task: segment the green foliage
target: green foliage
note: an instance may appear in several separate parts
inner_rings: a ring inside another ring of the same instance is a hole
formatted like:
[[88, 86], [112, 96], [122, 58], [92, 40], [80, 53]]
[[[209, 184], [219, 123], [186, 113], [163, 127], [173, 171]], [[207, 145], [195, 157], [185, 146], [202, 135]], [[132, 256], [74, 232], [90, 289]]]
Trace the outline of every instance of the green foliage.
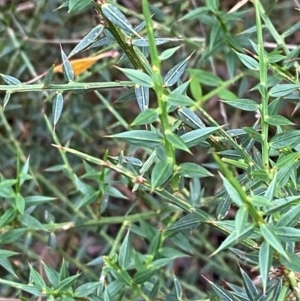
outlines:
[[[197, 8], [189, 1], [166, 1], [152, 5], [146, 0], [132, 2], [133, 7], [125, 7], [113, 1], [70, 0], [59, 6], [58, 1], [41, 1], [30, 9], [34, 17], [18, 14], [24, 7], [18, 3], [6, 4], [0, 14], [0, 30], [8, 41], [0, 45], [2, 61], [0, 90], [3, 97], [0, 113], [2, 156], [0, 180], [0, 264], [3, 269], [0, 276], [1, 295], [6, 298], [18, 296], [22, 300], [89, 300], [93, 301], [138, 300], [284, 300], [294, 297], [300, 300], [299, 213], [299, 183], [300, 132], [297, 128], [299, 89], [297, 58], [300, 48], [287, 43], [299, 27], [291, 21], [279, 23], [278, 16], [297, 14], [291, 4], [255, 0], [229, 10], [225, 2], [214, 0], [200, 1]], [[104, 58], [96, 64], [95, 58], [102, 54]], [[73, 56], [80, 56], [86, 60], [73, 60]], [[57, 61], [61, 63], [59, 69], [53, 65]]]

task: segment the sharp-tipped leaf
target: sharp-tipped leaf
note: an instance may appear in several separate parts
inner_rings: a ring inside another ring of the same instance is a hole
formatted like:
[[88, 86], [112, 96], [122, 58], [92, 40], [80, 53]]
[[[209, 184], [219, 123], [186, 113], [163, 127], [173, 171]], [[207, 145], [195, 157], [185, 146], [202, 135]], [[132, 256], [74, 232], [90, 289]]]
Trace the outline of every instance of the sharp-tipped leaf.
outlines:
[[151, 77], [147, 74], [141, 71], [132, 69], [124, 68], [117, 68], [120, 70], [131, 80], [135, 83], [141, 86], [145, 87], [149, 87], [149, 88], [153, 86], [153, 81]]
[[233, 99], [229, 100], [227, 99], [222, 101], [227, 104], [242, 110], [247, 111], [257, 111], [259, 108], [259, 104], [254, 101], [250, 99]]
[[180, 78], [186, 69], [187, 63], [191, 56], [188, 57], [177, 64], [171, 69], [168, 72], [164, 78], [164, 85], [168, 87], [171, 86], [173, 86]]
[[269, 92], [269, 95], [276, 98], [278, 97], [282, 97], [287, 95], [291, 93], [295, 90], [299, 88], [299, 85], [295, 84], [279, 84], [272, 87]]
[[131, 126], [135, 126], [139, 125], [150, 124], [158, 120], [158, 114], [157, 109], [148, 109], [148, 110], [141, 112], [134, 120], [131, 124]]
[[105, 4], [101, 5], [101, 10], [103, 14], [108, 20], [122, 29], [127, 33], [132, 33], [137, 36], [140, 37], [140, 36], [136, 31], [131, 25], [121, 11], [116, 7], [111, 4], [107, 3], [103, 3]]
[[62, 93], [57, 93], [55, 100], [53, 101], [53, 105], [52, 109], [53, 113], [53, 121], [54, 127], [55, 127], [61, 115], [64, 103], [64, 102], [63, 98]]
[[272, 249], [269, 244], [268, 242], [264, 241], [261, 246], [259, 252], [259, 265], [260, 273], [262, 281], [264, 291], [266, 291], [269, 274], [272, 258]]
[[299, 143], [300, 139], [300, 131], [298, 130], [290, 130], [278, 134], [273, 137], [270, 141], [270, 147], [275, 148], [273, 149], [278, 149], [286, 147], [292, 147]]
[[179, 174], [184, 177], [191, 178], [199, 178], [213, 176], [208, 170], [201, 166], [195, 163], [186, 162], [179, 165]]
[[12, 76], [3, 74], [0, 73], [1, 77], [2, 77], [6, 84], [11, 85], [17, 85], [21, 84], [21, 81], [18, 79]]
[[107, 137], [119, 139], [127, 142], [132, 144], [147, 147], [153, 147], [158, 146], [161, 144], [162, 138], [159, 134], [149, 131], [145, 130], [132, 130], [134, 131], [120, 133], [118, 134], [107, 136]]
[[172, 175], [173, 171], [173, 167], [171, 163], [167, 160], [161, 160], [155, 165], [152, 171], [151, 178], [151, 187], [153, 191], [156, 187], [163, 185]]
[[144, 86], [136, 85], [135, 88], [135, 94], [137, 101], [138, 104], [141, 111], [146, 111], [149, 107], [149, 88]]
[[90, 4], [92, 0], [70, 0], [68, 6], [68, 12], [70, 13], [71, 11], [80, 10], [84, 8]]
[[207, 127], [205, 125], [197, 115], [191, 110], [185, 107], [183, 107], [177, 110], [177, 112], [179, 117], [182, 121], [193, 129], [199, 129]]
[[252, 57], [242, 53], [236, 52], [236, 53], [241, 61], [245, 66], [251, 70], [259, 71], [259, 64], [257, 60], [256, 60]]
[[262, 235], [267, 243], [268, 243], [280, 254], [288, 259], [288, 258], [287, 254], [282, 245], [280, 241], [277, 236], [269, 226], [270, 225], [262, 224], [260, 226], [260, 230]]
[[69, 82], [73, 81], [75, 76], [74, 77], [74, 72], [71, 64], [62, 48], [61, 46], [61, 50], [62, 68], [65, 79]]
[[103, 30], [104, 28], [104, 26], [100, 24], [101, 25], [98, 25], [89, 32], [75, 47], [70, 53], [68, 57], [70, 58], [72, 56], [76, 54], [90, 46], [96, 40]]
[[217, 127], [208, 127], [204, 128], [198, 129], [187, 133], [181, 136], [181, 138], [188, 147], [196, 146], [197, 145], [201, 142], [207, 139], [210, 135], [219, 130], [219, 128]]

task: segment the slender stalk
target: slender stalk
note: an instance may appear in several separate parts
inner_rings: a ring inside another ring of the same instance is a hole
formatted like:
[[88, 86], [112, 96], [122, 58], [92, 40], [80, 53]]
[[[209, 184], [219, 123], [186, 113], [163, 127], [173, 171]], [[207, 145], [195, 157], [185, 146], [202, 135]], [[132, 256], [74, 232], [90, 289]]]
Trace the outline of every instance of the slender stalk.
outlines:
[[[166, 138], [166, 134], [171, 132], [171, 131], [168, 119], [167, 102], [167, 98], [164, 92], [163, 81], [161, 74], [160, 62], [154, 36], [153, 27], [151, 19], [151, 14], [149, 9], [149, 5], [147, 0], [143, 0], [143, 11], [145, 18], [147, 33], [149, 44], [149, 50], [151, 58], [152, 66], [152, 76], [154, 83], [154, 89], [156, 93], [158, 103], [159, 111], [159, 116], [162, 128], [162, 132], [164, 136], [164, 144], [166, 152], [167, 157], [174, 168], [176, 164], [174, 147]], [[173, 181], [173, 189], [178, 190], [178, 185], [177, 181]]]
[[102, 89], [117, 88], [121, 88], [135, 85], [130, 81], [121, 81], [119, 82], [92, 82], [84, 83], [72, 82], [65, 84], [53, 84], [46, 86], [43, 84], [29, 84], [7, 85], [0, 85], [0, 91], [4, 91], [12, 93], [29, 92], [39, 92], [45, 90], [63, 91], [84, 90], [93, 90]]
[[266, 58], [263, 44], [262, 25], [261, 21], [259, 5], [260, 5], [260, 0], [255, 0], [254, 2], [256, 18], [257, 35], [258, 43], [259, 68], [260, 83], [259, 88], [261, 96], [260, 115], [261, 113], [261, 126], [262, 134], [261, 132], [262, 140], [262, 156], [263, 166], [266, 171], [270, 170], [269, 169], [269, 148], [268, 139], [269, 125], [267, 121], [268, 113], [268, 98], [267, 81], [267, 77], [268, 63]]

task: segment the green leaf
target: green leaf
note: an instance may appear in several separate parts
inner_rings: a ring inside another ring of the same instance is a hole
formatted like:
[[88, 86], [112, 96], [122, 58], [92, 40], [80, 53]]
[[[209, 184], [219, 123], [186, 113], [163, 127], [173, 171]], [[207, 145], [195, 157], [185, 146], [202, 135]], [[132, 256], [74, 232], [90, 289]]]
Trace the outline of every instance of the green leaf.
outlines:
[[160, 286], [160, 281], [161, 280], [157, 279], [154, 284], [150, 292], [149, 297], [150, 300], [157, 300], [157, 296], [159, 292]]
[[52, 64], [52, 65], [48, 70], [44, 78], [43, 82], [43, 86], [44, 88], [48, 87], [51, 83], [52, 78], [54, 73], [55, 64]]
[[217, 76], [212, 73], [203, 70], [197, 69], [188, 69], [188, 71], [190, 75], [190, 77], [197, 79], [200, 83], [209, 86], [216, 87], [222, 84], [222, 80]]
[[107, 37], [107, 36], [99, 40], [92, 44], [89, 48], [98, 48], [102, 46], [110, 44], [111, 42], [115, 40], [113, 37]]
[[189, 240], [185, 234], [180, 232], [178, 233], [176, 233], [173, 237], [173, 234], [171, 240], [174, 245], [180, 249], [185, 251], [186, 252], [190, 252], [192, 249], [193, 248]]
[[72, 68], [72, 66], [62, 48], [62, 46], [61, 45], [61, 50], [62, 68], [65, 79], [69, 82], [71, 82], [73, 81], [75, 76], [74, 77], [74, 72]]
[[56, 200], [56, 198], [55, 197], [51, 197], [35, 195], [36, 196], [29, 196], [25, 197], [25, 204], [28, 206], [34, 206], [42, 204]]
[[296, 254], [291, 252], [287, 252], [288, 259], [284, 256], [281, 255], [279, 259], [280, 259], [280, 263], [286, 268], [297, 273], [300, 273], [300, 259], [299, 255]]
[[129, 229], [121, 245], [119, 253], [118, 261], [120, 266], [123, 270], [127, 270], [131, 262], [131, 244], [129, 238], [129, 234], [130, 232]]
[[226, 290], [222, 287], [214, 283], [203, 276], [210, 284], [212, 287], [214, 291], [222, 301], [237, 301], [237, 300], [230, 292]]
[[282, 155], [275, 164], [273, 168], [280, 169], [288, 165], [290, 166], [295, 164], [293, 163], [299, 162], [300, 160], [300, 152], [294, 152], [287, 155]]
[[300, 240], [300, 229], [289, 227], [276, 227], [275, 234], [276, 232], [276, 235], [281, 241], [286, 242], [299, 242]]
[[179, 174], [184, 177], [191, 178], [200, 178], [204, 177], [213, 176], [208, 170], [199, 165], [195, 163], [186, 162], [179, 165]]
[[100, 287], [101, 283], [99, 282], [90, 282], [83, 284], [76, 288], [74, 294], [76, 298], [83, 298], [88, 296], [92, 294], [96, 289]]
[[276, 53], [269, 53], [267, 59], [269, 63], [276, 63], [281, 61], [285, 59], [286, 59], [288, 58], [284, 55], [283, 55]]
[[203, 94], [202, 88], [198, 80], [194, 77], [193, 76], [190, 80], [190, 91], [194, 99], [198, 101], [199, 100], [200, 100]]
[[235, 52], [238, 56], [241, 61], [248, 69], [258, 71], [259, 69], [259, 65], [258, 61], [257, 61], [253, 58], [252, 57], [235, 51]]
[[191, 106], [195, 104], [195, 102], [190, 98], [188, 96], [175, 93], [171, 93], [167, 98], [168, 105], [177, 106]]
[[13, 251], [0, 249], [0, 258], [6, 258], [19, 254], [19, 253]]
[[10, 99], [11, 93], [9, 92], [8, 91], [5, 95], [3, 102], [3, 109], [5, 109]]
[[264, 196], [267, 200], [272, 201], [274, 197], [276, 191], [277, 175], [278, 174], [275, 174], [265, 193]]
[[221, 175], [221, 179], [222, 177], [224, 187], [226, 190], [231, 199], [231, 201], [237, 205], [238, 207], [242, 207], [243, 205], [243, 201], [240, 195], [233, 185], [229, 182], [229, 180]]
[[135, 87], [131, 87], [131, 88], [127, 90], [120, 95], [115, 102], [116, 103], [125, 102], [133, 100], [136, 98], [135, 89]]
[[206, 0], [205, 2], [207, 7], [213, 12], [217, 12], [219, 8], [220, 4], [219, 0]]
[[20, 239], [23, 234], [29, 230], [26, 228], [19, 228], [17, 229], [13, 229], [8, 231], [1, 234], [0, 235], [0, 243], [2, 244], [6, 244], [14, 242]]
[[29, 264], [30, 270], [30, 282], [33, 282], [35, 285], [43, 290], [47, 287], [45, 282], [40, 274], [30, 265]]
[[185, 107], [183, 107], [177, 110], [177, 112], [179, 117], [182, 121], [193, 129], [199, 129], [207, 127], [205, 125], [197, 115], [191, 110]]
[[247, 223], [249, 216], [248, 210], [246, 206], [241, 206], [237, 211], [235, 217], [235, 229], [237, 233], [238, 236], [240, 232], [241, 232], [245, 224]]
[[22, 224], [30, 229], [46, 231], [48, 231], [37, 219], [27, 214], [25, 214], [21, 216], [20, 215], [18, 219]]
[[227, 194], [227, 196], [221, 199], [217, 207], [216, 213], [217, 219], [218, 220], [220, 220], [224, 218], [227, 214], [231, 206], [231, 200], [229, 196]]
[[154, 261], [149, 265], [150, 267], [155, 269], [159, 269], [173, 261], [173, 259], [171, 258], [162, 258], [158, 259]]
[[6, 84], [7, 83], [9, 85], [17, 85], [22, 84], [20, 80], [16, 78], [9, 75], [1, 74], [0, 72], [0, 76], [2, 77]]
[[149, 131], [145, 130], [132, 130], [134, 131], [119, 133], [120, 134], [111, 135], [107, 136], [107, 137], [119, 139], [130, 143], [136, 145], [147, 147], [153, 147], [158, 146], [161, 144], [162, 138], [159, 134]]
[[72, 276], [71, 276], [62, 280], [61, 281], [57, 287], [56, 290], [59, 291], [63, 291], [67, 290], [72, 287], [72, 286], [80, 275], [81, 274], [77, 274]]
[[8, 225], [16, 218], [17, 214], [17, 210], [14, 208], [8, 208], [0, 217], [0, 228], [2, 228]]
[[163, 60], [165, 60], [171, 57], [181, 46], [177, 46], [177, 47], [170, 48], [165, 50], [159, 55], [159, 59], [162, 61]]
[[300, 140], [300, 130], [290, 130], [275, 135], [270, 141], [270, 147], [276, 149], [278, 149], [288, 147], [292, 148], [294, 144], [295, 145], [298, 144]]
[[25, 208], [25, 201], [23, 197], [20, 193], [17, 193], [15, 199], [15, 203], [16, 207], [20, 214], [24, 214]]
[[251, 127], [243, 127], [243, 130], [247, 133], [250, 138], [256, 140], [254, 141], [262, 142], [262, 137], [260, 133], [256, 130]]
[[[143, 164], [144, 163], [140, 160], [134, 157], [128, 156], [122, 156], [121, 161], [122, 159], [122, 163], [128, 163], [128, 162], [133, 165], [141, 167]], [[108, 156], [111, 158], [117, 161], [119, 161], [120, 157], [121, 156]]]
[[257, 111], [259, 108], [259, 104], [258, 104], [254, 101], [250, 99], [227, 99], [225, 100], [221, 100], [225, 103], [232, 106], [245, 111]]
[[80, 52], [90, 46], [99, 36], [102, 32], [104, 28], [105, 27], [101, 24], [95, 27], [80, 41], [70, 53], [68, 57], [70, 58], [72, 56]]
[[50, 282], [55, 288], [59, 285], [60, 280], [59, 279], [59, 273], [55, 270], [53, 268], [49, 267], [43, 262], [43, 267], [46, 274], [47, 278]]
[[260, 225], [260, 230], [262, 235], [267, 243], [269, 243], [278, 253], [282, 255], [288, 259], [288, 258], [287, 254], [278, 238], [271, 228], [270, 229], [269, 225], [263, 224]]
[[[148, 38], [141, 38], [139, 39], [134, 39], [132, 42], [133, 45], [140, 47], [147, 47], [149, 46], [149, 42]], [[155, 41], [155, 45], [160, 45], [164, 44], [168, 42], [175, 41], [179, 41], [179, 39], [169, 38], [155, 38], [154, 41]], [[177, 49], [180, 47], [176, 47]]]
[[157, 109], [149, 109], [145, 111], [142, 111], [134, 120], [131, 124], [131, 126], [135, 126], [139, 125], [150, 124], [158, 120], [158, 113]]
[[179, 20], [179, 21], [195, 19], [196, 18], [198, 18], [203, 15], [206, 15], [209, 10], [208, 7], [204, 6], [203, 7], [199, 7], [195, 9], [194, 9], [189, 12], [183, 17], [180, 19]]
[[258, 292], [250, 277], [246, 274], [244, 270], [240, 268], [241, 273], [245, 289], [246, 293], [250, 300], [257, 300], [258, 294]]
[[174, 85], [180, 78], [184, 72], [186, 68], [187, 63], [191, 56], [191, 55], [177, 64], [172, 68], [170, 69], [164, 78], [164, 86], [169, 87]]
[[[90, 204], [95, 201], [99, 198], [99, 191], [95, 191], [87, 194], [83, 194], [84, 196], [84, 197], [80, 199], [78, 203], [76, 205], [75, 210], [78, 211], [81, 207], [86, 206], [89, 204]], [[108, 195], [107, 191], [106, 192]], [[111, 186], [110, 188], [112, 188]]]
[[294, 203], [300, 199], [300, 196], [288, 196], [286, 197], [274, 200], [271, 204], [272, 205], [268, 206], [266, 211], [265, 212], [266, 215], [273, 214], [273, 213], [283, 209], [286, 208], [290, 208], [290, 206], [293, 202]]
[[197, 115], [191, 110], [185, 107], [183, 107], [179, 109], [178, 108], [177, 113], [180, 119], [181, 120], [186, 124], [193, 129], [198, 130], [196, 129], [201, 129], [206, 127], [205, 125]]
[[270, 247], [269, 242], [268, 244], [265, 240], [260, 247], [259, 252], [259, 264], [260, 274], [262, 281], [264, 293], [266, 291], [268, 278], [269, 278], [269, 274], [272, 258], [272, 250]]
[[173, 278], [175, 290], [175, 292], [177, 300], [182, 300], [182, 289], [180, 283], [175, 275], [174, 274]]
[[57, 95], [53, 103], [52, 111], [53, 117], [53, 121], [54, 127], [55, 127], [61, 115], [62, 110], [63, 108], [64, 102], [63, 98], [62, 93], [57, 93]]
[[155, 269], [149, 269], [145, 270], [139, 271], [135, 273], [133, 279], [134, 283], [138, 284], [142, 284], [144, 283], [152, 277], [158, 271]]
[[174, 149], [180, 149], [185, 151], [189, 153], [191, 153], [189, 149], [186, 144], [185, 144], [181, 138], [172, 132], [168, 131], [167, 130], [165, 136], [168, 141], [176, 148]]
[[169, 232], [175, 232], [188, 231], [186, 230], [190, 231], [193, 229], [197, 228], [200, 224], [199, 218], [194, 214], [188, 214], [172, 224], [165, 229], [164, 231], [168, 233]]
[[269, 95], [275, 98], [280, 97], [286, 96], [287, 95], [291, 93], [295, 90], [299, 88], [299, 85], [295, 84], [279, 84], [272, 87], [269, 92]]
[[291, 207], [288, 211], [283, 214], [276, 224], [276, 227], [294, 227], [297, 223], [299, 219], [300, 211], [300, 204]]
[[68, 13], [72, 12], [70, 11], [80, 10], [84, 8], [91, 3], [92, 0], [69, 0]]
[[149, 89], [148, 87], [144, 87], [139, 85], [135, 85], [135, 94], [137, 101], [138, 104], [141, 111], [145, 111], [148, 110], [149, 106]]
[[210, 135], [219, 130], [219, 128], [217, 127], [207, 127], [205, 128], [198, 129], [187, 133], [181, 136], [181, 138], [188, 147], [199, 145], [199, 143], [207, 139]]
[[126, 76], [136, 84], [137, 84], [144, 87], [153, 87], [154, 84], [152, 78], [147, 74], [141, 71], [132, 69], [124, 68], [118, 68], [117, 66], [117, 69], [121, 70]]
[[157, 163], [156, 164], [153, 169], [151, 175], [151, 189], [154, 190], [155, 188], [160, 186], [164, 184], [172, 175], [173, 171], [173, 167], [171, 163], [167, 160], [162, 160]]
[[11, 281], [3, 279], [0, 278], [0, 283], [4, 284], [10, 287], [16, 288], [17, 289], [22, 290], [34, 295], [35, 296], [42, 296], [42, 290], [36, 286], [34, 285], [27, 285], [16, 282]]
[[160, 231], [158, 232], [157, 232], [152, 240], [151, 240], [148, 253], [149, 255], [153, 256], [154, 259], [157, 255], [161, 246], [161, 242], [162, 235]]
[[211, 256], [214, 255], [227, 248], [250, 236], [253, 231], [254, 231], [255, 227], [255, 225], [253, 224], [246, 224], [240, 233], [235, 232], [237, 231], [232, 231], [230, 235], [223, 241], [216, 251], [215, 250]]
[[191, 256], [182, 252], [177, 249], [169, 247], [163, 247], [159, 249], [159, 254], [164, 257], [169, 258], [175, 259], [177, 258], [187, 257]]
[[18, 277], [15, 272], [12, 265], [8, 259], [6, 258], [1, 258], [1, 254], [0, 256], [0, 266], [2, 266], [2, 268], [3, 268], [15, 277], [18, 278]]
[[132, 33], [139, 37], [141, 37], [140, 36], [131, 25], [121, 11], [116, 7], [110, 4], [106, 3], [105, 3], [101, 5], [101, 10], [103, 14], [108, 20], [122, 29], [127, 33]]
[[290, 121], [290, 120], [283, 116], [279, 115], [269, 115], [271, 116], [267, 116], [266, 121], [271, 125], [277, 126], [290, 125], [294, 125], [294, 123]]

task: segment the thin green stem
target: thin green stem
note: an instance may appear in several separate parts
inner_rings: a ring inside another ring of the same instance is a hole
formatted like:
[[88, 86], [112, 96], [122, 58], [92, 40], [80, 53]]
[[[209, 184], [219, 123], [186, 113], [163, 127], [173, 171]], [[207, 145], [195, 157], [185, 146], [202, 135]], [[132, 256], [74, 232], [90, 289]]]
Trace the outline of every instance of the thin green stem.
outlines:
[[64, 91], [69, 91], [82, 90], [84, 91], [101, 89], [120, 88], [134, 86], [134, 83], [130, 81], [122, 81], [118, 82], [90, 82], [84, 83], [72, 82], [65, 84], [51, 84], [47, 86], [43, 84], [29, 84], [7, 85], [0, 85], [0, 91], [4, 91], [12, 93], [29, 92], [39, 92], [44, 90]]
[[[143, 0], [143, 13], [145, 18], [147, 34], [148, 39], [149, 43], [149, 49], [152, 65], [152, 76], [154, 84], [154, 89], [156, 93], [158, 103], [159, 111], [159, 116], [162, 128], [162, 132], [164, 136], [164, 145], [167, 157], [174, 168], [176, 164], [175, 153], [174, 147], [171, 142], [169, 142], [165, 135], [171, 132], [171, 131], [168, 119], [167, 103], [167, 99], [166, 95], [164, 91], [163, 83], [163, 79], [161, 75], [160, 61], [158, 55], [153, 29], [150, 10], [149, 9], [149, 5], [147, 0]], [[178, 190], [178, 179], [173, 177], [173, 181], [172, 182], [174, 190]]]
[[256, 21], [257, 33], [258, 45], [259, 67], [259, 71], [260, 83], [259, 88], [261, 96], [260, 115], [261, 113], [261, 127], [262, 133], [261, 131], [262, 141], [262, 157], [263, 165], [264, 169], [268, 172], [269, 168], [269, 146], [268, 139], [269, 125], [267, 121], [268, 115], [268, 101], [267, 78], [268, 62], [265, 53], [263, 42], [262, 26], [259, 6], [261, 1], [255, 0], [254, 3], [255, 7]]

